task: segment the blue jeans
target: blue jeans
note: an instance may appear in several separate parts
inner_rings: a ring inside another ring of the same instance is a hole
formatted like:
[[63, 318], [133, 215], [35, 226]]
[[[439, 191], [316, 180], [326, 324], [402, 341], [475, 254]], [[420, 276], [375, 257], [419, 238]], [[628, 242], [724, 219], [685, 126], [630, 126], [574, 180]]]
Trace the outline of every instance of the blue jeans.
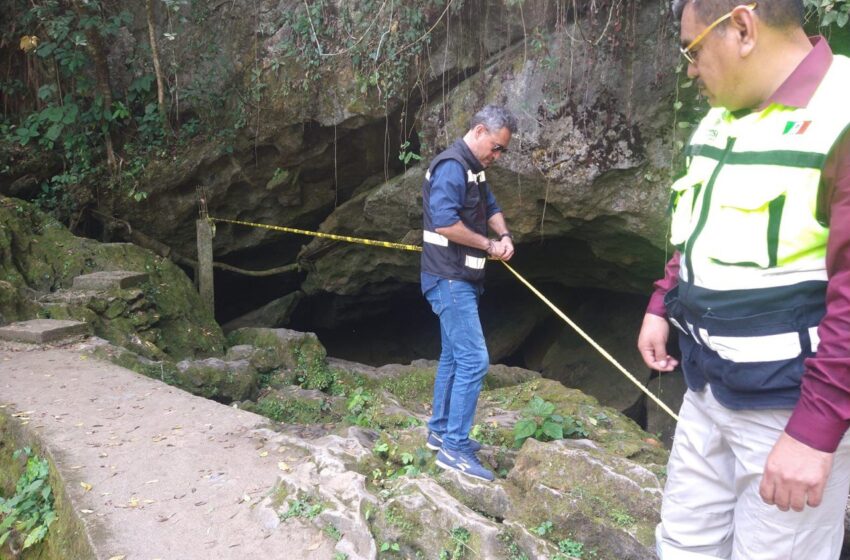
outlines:
[[469, 435], [474, 419], [478, 398], [490, 363], [478, 312], [479, 289], [474, 285], [464, 281], [440, 279], [435, 287], [429, 290], [425, 295], [434, 312], [440, 318], [441, 338], [441, 353], [434, 386], [433, 415], [428, 424], [429, 430], [443, 436], [443, 448], [457, 451], [466, 449]]

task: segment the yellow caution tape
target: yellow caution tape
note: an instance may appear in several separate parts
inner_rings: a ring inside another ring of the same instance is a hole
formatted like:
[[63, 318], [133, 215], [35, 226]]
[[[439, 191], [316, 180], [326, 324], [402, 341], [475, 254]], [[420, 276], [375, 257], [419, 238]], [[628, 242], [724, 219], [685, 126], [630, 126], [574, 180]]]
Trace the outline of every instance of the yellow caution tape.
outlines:
[[[540, 299], [594, 348], [662, 409], [678, 422], [679, 418], [664, 402], [647, 388], [633, 375], [627, 370], [611, 355], [529, 282], [505, 261], [501, 261], [504, 266], [535, 294]], [[321, 238], [373, 246], [410, 251], [421, 252], [423, 248], [415, 245], [387, 242], [292, 228], [255, 223], [250, 222], [209, 217], [212, 222], [228, 223], [316, 237]]]
[[570, 326], [583, 338], [610, 362], [633, 383], [673, 418], [678, 422], [679, 418], [669, 407], [654, 394], [650, 391], [612, 356], [549, 300], [505, 261], [501, 262], [512, 273], [549, 307]]
[[378, 241], [368, 239], [318, 232], [286, 227], [261, 224], [243, 221], [209, 217], [211, 221], [218, 222], [235, 224], [272, 230], [321, 238], [373, 246], [395, 249], [421, 252], [422, 248], [415, 245]]

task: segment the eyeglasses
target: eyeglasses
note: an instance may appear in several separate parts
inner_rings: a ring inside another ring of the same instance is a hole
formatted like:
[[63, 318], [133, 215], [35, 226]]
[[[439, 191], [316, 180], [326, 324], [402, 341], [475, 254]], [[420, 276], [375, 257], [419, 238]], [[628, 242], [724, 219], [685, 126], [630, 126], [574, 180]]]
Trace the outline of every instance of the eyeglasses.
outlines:
[[491, 152], [496, 153], [501, 153], [503, 154], [508, 152], [508, 148], [497, 143], [494, 143], [492, 147], [491, 148]]
[[[733, 10], [719, 18], [712, 23], [704, 30], [692, 41], [685, 47], [680, 47], [680, 52], [688, 62], [693, 65], [696, 65], [696, 54], [693, 49], [716, 27], [732, 16], [734, 10]], [[756, 9], [758, 2], [753, 2], [745, 6], [747, 9], [752, 10]]]

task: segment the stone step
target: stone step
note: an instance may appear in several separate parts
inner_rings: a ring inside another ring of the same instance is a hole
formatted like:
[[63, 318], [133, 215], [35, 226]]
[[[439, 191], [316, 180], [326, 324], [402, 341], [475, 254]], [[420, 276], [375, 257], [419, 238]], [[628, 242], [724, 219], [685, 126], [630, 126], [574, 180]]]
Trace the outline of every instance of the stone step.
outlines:
[[82, 322], [67, 320], [38, 319], [14, 323], [0, 327], [0, 340], [15, 342], [42, 344], [56, 341], [80, 335], [88, 335], [90, 331], [88, 324]]
[[73, 283], [73, 289], [78, 290], [103, 290], [113, 288], [125, 289], [139, 286], [148, 280], [148, 274], [128, 271], [101, 271], [75, 277]]

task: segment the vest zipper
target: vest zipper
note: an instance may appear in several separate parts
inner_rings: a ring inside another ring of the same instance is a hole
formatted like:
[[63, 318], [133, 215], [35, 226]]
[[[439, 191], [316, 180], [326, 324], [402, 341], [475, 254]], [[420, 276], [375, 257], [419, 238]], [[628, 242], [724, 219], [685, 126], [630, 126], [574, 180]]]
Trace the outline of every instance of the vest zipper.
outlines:
[[725, 149], [708, 182], [705, 188], [699, 219], [693, 231], [687, 240], [685, 246], [685, 262], [688, 275], [688, 285], [694, 285], [694, 279], [692, 258], [693, 248], [697, 238], [703, 229], [707, 221], [713, 189], [716, 179], [733, 147], [736, 141], [736, 137], [728, 137]]

